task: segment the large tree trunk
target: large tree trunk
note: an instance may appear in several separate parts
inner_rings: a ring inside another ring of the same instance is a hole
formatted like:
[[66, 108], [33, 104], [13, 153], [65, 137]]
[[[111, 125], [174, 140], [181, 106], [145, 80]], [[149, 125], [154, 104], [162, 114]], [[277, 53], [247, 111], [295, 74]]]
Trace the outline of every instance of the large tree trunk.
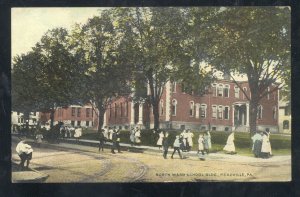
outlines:
[[156, 101], [152, 104], [153, 108], [154, 124], [154, 128], [155, 130], [159, 129], [159, 123], [160, 125], [159, 116], [159, 102]]
[[54, 125], [54, 117], [55, 109], [54, 108], [50, 110], [50, 129], [52, 129]]
[[102, 107], [98, 107], [98, 112], [99, 110], [98, 114], [99, 112], [98, 119], [98, 130], [97, 128], [98, 132], [101, 132], [102, 126], [103, 128], [104, 121], [104, 117], [105, 109]]
[[250, 124], [250, 133], [252, 134], [256, 131], [257, 127], [257, 121], [256, 123], [257, 119], [258, 106], [258, 102], [255, 100], [250, 100], [250, 104], [249, 109], [250, 107], [250, 114], [249, 112], [250, 118], [249, 116], [250, 120], [249, 118]]

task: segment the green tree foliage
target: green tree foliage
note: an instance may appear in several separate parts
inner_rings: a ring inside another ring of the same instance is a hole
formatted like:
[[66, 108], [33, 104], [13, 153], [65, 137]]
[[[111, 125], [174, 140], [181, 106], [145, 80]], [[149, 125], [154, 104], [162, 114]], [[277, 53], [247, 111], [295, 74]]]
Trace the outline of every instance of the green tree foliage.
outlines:
[[111, 10], [107, 10], [102, 12], [100, 16], [96, 16], [88, 20], [86, 24], [82, 25], [78, 25], [72, 30], [72, 34], [70, 42], [71, 51], [75, 58], [80, 76], [80, 83], [77, 88], [77, 92], [83, 102], [89, 102], [97, 109], [99, 125], [98, 126], [98, 130], [100, 131], [103, 125], [103, 119], [106, 109], [108, 109], [113, 100], [121, 96], [128, 96], [130, 93], [130, 87], [131, 67], [125, 60], [124, 54], [121, 52], [126, 50], [126, 45], [124, 45], [123, 33], [119, 31], [114, 25], [114, 19], [113, 21]]
[[62, 28], [57, 28], [48, 31], [29, 53], [18, 56], [15, 57], [12, 71], [12, 81], [13, 109], [24, 112], [27, 114], [31, 111], [39, 110], [42, 111], [50, 111], [51, 127], [53, 126], [54, 114], [56, 107], [65, 106], [73, 102], [74, 102], [74, 95], [73, 91], [76, 87], [76, 83], [74, 83], [74, 78], [77, 74], [77, 70], [73, 58], [68, 49], [68, 32]]
[[[257, 110], [260, 100], [268, 94], [278, 90], [282, 87], [284, 83], [289, 84], [289, 77], [283, 77], [290, 72], [290, 9], [287, 7], [254, 7], [252, 8], [221, 8], [217, 11], [213, 10], [210, 19], [206, 24], [208, 29], [206, 36], [210, 42], [207, 46], [209, 57], [209, 63], [218, 69], [228, 74], [234, 79], [233, 73], [244, 74], [248, 79], [251, 95], [245, 93], [238, 82], [235, 81], [247, 98], [250, 103], [250, 132], [256, 131]], [[267, 87], [271, 87], [269, 92]]]
[[[138, 83], [137, 84], [143, 83], [143, 89], [149, 85], [150, 91], [149, 100], [153, 108], [154, 122], [154, 129], [159, 128], [159, 103], [165, 86], [168, 81], [173, 80], [186, 83], [196, 89], [200, 89], [199, 85], [204, 83], [200, 80], [207, 74], [200, 71], [199, 64], [201, 58], [196, 58], [197, 62], [191, 65], [191, 61], [195, 60], [194, 56], [188, 48], [187, 42], [191, 39], [189, 36], [188, 19], [185, 15], [187, 10], [180, 8], [116, 8], [115, 12], [117, 20], [117, 24], [124, 33], [126, 38], [130, 44], [127, 47], [128, 51], [128, 61], [134, 66], [136, 74], [134, 77]], [[141, 92], [137, 89], [142, 85], [135, 85], [137, 92]]]

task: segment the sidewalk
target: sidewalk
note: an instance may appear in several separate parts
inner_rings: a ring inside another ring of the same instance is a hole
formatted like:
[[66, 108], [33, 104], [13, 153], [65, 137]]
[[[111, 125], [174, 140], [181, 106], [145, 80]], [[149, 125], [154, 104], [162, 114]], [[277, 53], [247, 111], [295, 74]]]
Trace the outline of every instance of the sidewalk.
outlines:
[[[268, 159], [256, 158], [255, 157], [243, 156], [237, 154], [233, 155], [221, 153], [216, 152], [218, 153], [210, 153], [210, 154], [206, 156], [206, 160], [218, 160], [225, 161], [246, 162], [260, 162], [258, 163], [280, 162], [286, 161], [287, 162], [291, 161], [291, 157], [290, 155], [284, 156], [274, 156]], [[159, 150], [158, 147], [148, 146], [143, 145], [137, 146], [132, 146], [129, 144], [124, 143], [120, 143], [122, 150], [126, 150], [130, 152], [137, 152], [149, 154], [162, 154], [162, 149]], [[80, 145], [98, 147], [100, 141], [92, 140], [80, 139], [78, 142], [74, 139], [68, 139], [61, 139], [61, 142], [69, 143], [75, 145]], [[190, 151], [188, 152], [182, 152], [184, 156], [189, 157], [199, 157], [197, 153], [197, 151]], [[112, 144], [111, 142], [106, 142], [104, 146], [109, 149]], [[174, 149], [170, 147], [168, 152], [171, 153]]]
[[[222, 153], [216, 152], [218, 153], [211, 153], [208, 155], [206, 155], [206, 160], [232, 161], [237, 162], [266, 163], [287, 162], [291, 162], [291, 155], [279, 156], [274, 156], [268, 159], [256, 158], [254, 157], [238, 155], [238, 154], [233, 155]], [[50, 144], [46, 142], [42, 142], [43, 146], [47, 146], [48, 145], [53, 147], [54, 146], [79, 150], [83, 149], [79, 146], [91, 146], [95, 148], [99, 146], [99, 141], [93, 140], [81, 139], [77, 140], [72, 138], [66, 138], [64, 139], [60, 139], [60, 144]], [[162, 149], [159, 150], [158, 147], [148, 146], [143, 145], [137, 146], [132, 146], [126, 143], [120, 143], [122, 151], [126, 151], [138, 153], [155, 154], [162, 154]], [[186, 157], [199, 157], [196, 151], [191, 151], [189, 152], [181, 152]], [[112, 142], [106, 142], [103, 148], [111, 148]], [[170, 153], [174, 150], [170, 147], [168, 152]], [[34, 142], [34, 140], [31, 141]]]

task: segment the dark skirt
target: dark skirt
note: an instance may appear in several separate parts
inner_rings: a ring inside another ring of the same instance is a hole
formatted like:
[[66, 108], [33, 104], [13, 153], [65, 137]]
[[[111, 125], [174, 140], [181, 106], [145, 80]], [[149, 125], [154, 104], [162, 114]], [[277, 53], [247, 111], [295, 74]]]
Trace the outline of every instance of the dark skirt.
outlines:
[[254, 144], [254, 147], [253, 152], [256, 158], [257, 157], [261, 157], [262, 156], [261, 151], [262, 145], [262, 141], [258, 140], [256, 140]]

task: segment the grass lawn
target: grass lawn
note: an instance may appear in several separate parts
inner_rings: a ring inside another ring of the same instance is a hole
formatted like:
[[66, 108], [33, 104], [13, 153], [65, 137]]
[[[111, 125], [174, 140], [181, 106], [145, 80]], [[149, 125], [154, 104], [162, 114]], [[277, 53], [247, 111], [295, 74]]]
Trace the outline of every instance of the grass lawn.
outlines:
[[[289, 136], [278, 134], [271, 134], [270, 140], [272, 148], [273, 155], [291, 155], [291, 136]], [[253, 156], [251, 148], [252, 148], [252, 141], [249, 133], [241, 132], [235, 132], [235, 142], [236, 150], [239, 155]], [[212, 149], [209, 151], [214, 152], [223, 152], [223, 147], [225, 146], [229, 132], [211, 132]], [[142, 145], [152, 146], [156, 146], [156, 143], [158, 139], [158, 135], [149, 130], [142, 130]], [[98, 140], [97, 131], [93, 130], [83, 130], [83, 134], [82, 139]], [[122, 130], [120, 135], [121, 139], [121, 143], [130, 143], [129, 135], [129, 131]], [[175, 139], [175, 136], [182, 132], [173, 130], [169, 132], [169, 144], [172, 145]], [[194, 136], [193, 141], [194, 145], [191, 150], [197, 150], [198, 146], [198, 137], [201, 132], [193, 132]]]

